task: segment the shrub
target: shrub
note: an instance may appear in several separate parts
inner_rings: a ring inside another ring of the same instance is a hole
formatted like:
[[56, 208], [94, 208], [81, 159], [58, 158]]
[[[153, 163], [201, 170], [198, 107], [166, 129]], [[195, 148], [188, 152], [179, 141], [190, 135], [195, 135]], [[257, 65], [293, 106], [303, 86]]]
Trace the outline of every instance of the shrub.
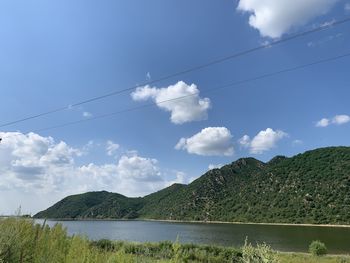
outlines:
[[257, 247], [253, 247], [246, 239], [245, 244], [242, 248], [242, 262], [245, 263], [279, 263], [280, 261], [278, 260], [276, 252], [272, 250], [269, 246], [264, 243], [262, 244], [258, 244]]
[[309, 247], [309, 252], [313, 255], [318, 256], [327, 254], [327, 249], [325, 244], [320, 241], [316, 240], [318, 241], [312, 241]]

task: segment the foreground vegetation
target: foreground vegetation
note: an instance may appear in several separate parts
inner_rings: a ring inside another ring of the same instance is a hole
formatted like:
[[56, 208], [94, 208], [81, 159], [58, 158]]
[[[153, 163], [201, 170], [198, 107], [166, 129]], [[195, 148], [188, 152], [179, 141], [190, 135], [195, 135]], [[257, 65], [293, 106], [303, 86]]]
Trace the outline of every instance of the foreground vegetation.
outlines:
[[187, 220], [239, 222], [335, 224], [350, 224], [350, 178], [349, 174], [350, 166], [350, 147], [329, 147], [306, 152], [290, 158], [280, 156], [273, 158], [270, 162], [264, 163], [253, 158], [244, 158], [218, 169], [209, 171], [189, 185], [176, 184], [143, 198], [129, 198], [118, 194], [105, 192], [93, 192], [67, 197], [48, 209], [34, 216], [40, 218], [75, 218], [79, 219], [86, 218], [128, 218]]
[[104, 240], [92, 241], [80, 236], [68, 236], [66, 230], [59, 224], [51, 228], [46, 225], [39, 225], [28, 219], [11, 218], [0, 220], [0, 263], [22, 263], [26, 262], [41, 263], [110, 263], [155, 262], [166, 263], [195, 262], [222, 263], [228, 262], [237, 263], [286, 263], [293, 262], [297, 263], [302, 262], [317, 263], [350, 263], [350, 257], [342, 257], [328, 256], [320, 257], [303, 254], [297, 254], [277, 253], [272, 250], [265, 244], [258, 245], [254, 247], [247, 242], [243, 247], [239, 249], [227, 247], [223, 247], [187, 244], [181, 244], [177, 242], [141, 243], [135, 243]]

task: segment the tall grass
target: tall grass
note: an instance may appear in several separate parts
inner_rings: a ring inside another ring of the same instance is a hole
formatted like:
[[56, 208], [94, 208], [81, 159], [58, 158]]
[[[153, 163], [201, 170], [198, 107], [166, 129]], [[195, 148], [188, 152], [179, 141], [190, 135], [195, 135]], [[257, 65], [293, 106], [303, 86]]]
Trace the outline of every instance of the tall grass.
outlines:
[[112, 257], [111, 253], [99, 250], [98, 248], [91, 247], [91, 243], [85, 238], [78, 236], [69, 237], [65, 229], [59, 223], [50, 229], [47, 225], [40, 226], [29, 219], [23, 219], [11, 218], [0, 221], [0, 262], [9, 263], [20, 263], [29, 262], [38, 263], [61, 262], [73, 263], [98, 262], [105, 263]]

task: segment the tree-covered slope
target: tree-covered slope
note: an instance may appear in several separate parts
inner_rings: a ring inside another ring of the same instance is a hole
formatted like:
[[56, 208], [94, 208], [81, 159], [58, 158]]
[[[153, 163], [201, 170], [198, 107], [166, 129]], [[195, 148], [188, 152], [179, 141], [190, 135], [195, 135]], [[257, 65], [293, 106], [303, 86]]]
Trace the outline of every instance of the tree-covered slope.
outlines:
[[311, 223], [317, 223], [350, 224], [350, 147], [329, 147], [306, 152], [290, 158], [279, 156], [275, 157], [269, 163], [264, 163], [253, 158], [243, 158], [221, 168], [209, 171], [189, 185], [176, 184], [143, 198], [129, 198], [116, 194], [104, 192], [99, 192], [67, 197], [52, 207], [36, 215], [36, 217], [69, 218], [110, 218], [143, 218], [185, 220], [260, 222]]
[[106, 192], [107, 191], [102, 191], [98, 192], [89, 192], [87, 193], [69, 196], [63, 199], [46, 210], [36, 214], [35, 217], [40, 218], [58, 218], [62, 219], [67, 218], [71, 219], [78, 218], [134, 218], [138, 216], [137, 212], [143, 205], [143, 200], [140, 198], [129, 198], [119, 194]]
[[[182, 188], [170, 195], [166, 197], [156, 206], [151, 206], [146, 202], [145, 206], [141, 211], [141, 216], [148, 218], [148, 217], [160, 219], [204, 220], [221, 220], [217, 216], [212, 214], [213, 210], [217, 207], [217, 203], [225, 198], [226, 194], [230, 196], [234, 194], [229, 188], [230, 186], [235, 184], [239, 186], [247, 183], [248, 178], [254, 173], [258, 174], [263, 169], [264, 165], [263, 163], [252, 158], [246, 158], [244, 159], [240, 159], [230, 165], [226, 165], [220, 169], [214, 169], [208, 172], [187, 186]], [[236, 176], [232, 176], [233, 172]]]

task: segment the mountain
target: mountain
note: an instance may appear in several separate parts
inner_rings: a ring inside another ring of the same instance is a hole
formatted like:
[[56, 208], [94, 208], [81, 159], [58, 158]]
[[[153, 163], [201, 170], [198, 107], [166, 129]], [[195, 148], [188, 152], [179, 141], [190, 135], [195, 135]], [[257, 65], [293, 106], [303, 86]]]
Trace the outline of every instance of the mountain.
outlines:
[[63, 199], [51, 207], [44, 211], [37, 213], [34, 217], [41, 218], [59, 218], [63, 219], [68, 218], [94, 218], [98, 219], [109, 218], [127, 218], [129, 219], [138, 217], [137, 211], [143, 207], [143, 202], [142, 198], [129, 198], [116, 193], [110, 193], [106, 191], [101, 191], [99, 192], [89, 192], [87, 193], [69, 196]]
[[35, 217], [46, 218], [138, 218], [184, 220], [259, 222], [336, 224], [350, 224], [350, 147], [329, 147], [309, 151], [290, 158], [278, 156], [266, 163], [260, 161], [253, 158], [242, 158], [219, 169], [213, 169], [188, 185], [176, 184], [142, 198], [130, 198], [117, 194], [105, 192], [93, 192], [67, 197], [46, 210], [35, 215]]

